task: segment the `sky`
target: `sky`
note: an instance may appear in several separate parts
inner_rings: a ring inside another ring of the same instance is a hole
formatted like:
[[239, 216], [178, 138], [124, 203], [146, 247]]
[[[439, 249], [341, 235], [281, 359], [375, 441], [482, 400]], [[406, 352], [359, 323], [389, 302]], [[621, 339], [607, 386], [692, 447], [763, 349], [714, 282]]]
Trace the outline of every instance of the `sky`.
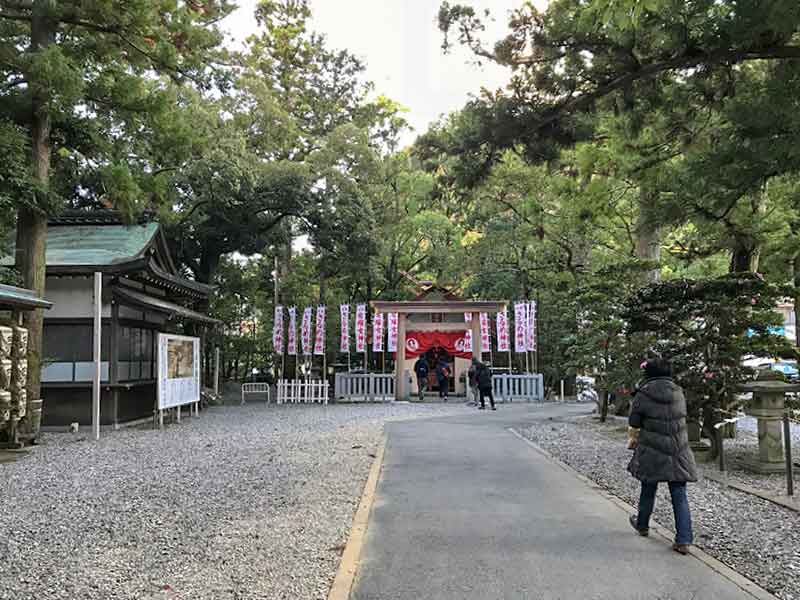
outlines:
[[[482, 86], [492, 89], [503, 86], [509, 77], [509, 71], [494, 65], [477, 66], [472, 62], [470, 53], [460, 48], [454, 49], [446, 56], [441, 48], [442, 36], [437, 27], [436, 18], [441, 0], [310, 0], [315, 30], [327, 36], [331, 48], [348, 50], [366, 63], [366, 78], [374, 82], [377, 92], [396, 101], [410, 111], [404, 116], [416, 131], [406, 135], [402, 142], [409, 143], [442, 115], [463, 107], [471, 94], [478, 94]], [[509, 12], [523, 4], [523, 0], [461, 0], [479, 10], [490, 8], [494, 19], [486, 31], [486, 41], [492, 44], [506, 33]], [[252, 13], [257, 0], [239, 0], [240, 9], [225, 22], [228, 32], [240, 42], [256, 30]], [[538, 0], [533, 3], [541, 7], [547, 0]]]

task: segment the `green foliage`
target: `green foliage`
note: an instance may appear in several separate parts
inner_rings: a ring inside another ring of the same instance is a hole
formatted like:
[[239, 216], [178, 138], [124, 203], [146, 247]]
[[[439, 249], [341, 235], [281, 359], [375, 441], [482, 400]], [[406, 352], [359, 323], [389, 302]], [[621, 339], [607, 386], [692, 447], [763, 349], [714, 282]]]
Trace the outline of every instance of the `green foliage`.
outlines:
[[690, 398], [701, 404], [730, 409], [738, 402], [738, 386], [753, 375], [743, 364], [746, 356], [795, 358], [799, 355], [784, 336], [771, 333], [769, 328], [784, 325], [774, 307], [790, 292], [786, 288], [767, 283], [761, 277], [751, 273], [734, 273], [720, 277], [697, 281], [680, 279], [646, 287], [627, 299], [623, 314], [628, 335], [644, 335], [650, 351], [673, 360], [677, 381], [691, 393]]

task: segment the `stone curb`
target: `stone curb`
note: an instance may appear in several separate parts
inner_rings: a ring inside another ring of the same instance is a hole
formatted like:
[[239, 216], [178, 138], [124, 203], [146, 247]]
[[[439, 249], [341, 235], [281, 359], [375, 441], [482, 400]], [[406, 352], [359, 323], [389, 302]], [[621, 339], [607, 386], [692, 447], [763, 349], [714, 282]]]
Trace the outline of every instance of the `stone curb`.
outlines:
[[710, 480], [733, 489], [749, 494], [778, 505], [795, 512], [800, 512], [800, 505], [795, 501], [788, 499], [791, 497], [770, 494], [744, 484], [729, 480], [727, 476], [714, 472], [703, 472], [703, 478]]
[[328, 595], [328, 600], [348, 600], [357, 574], [369, 520], [383, 463], [386, 444], [386, 434], [384, 433], [368, 476], [359, 505], [354, 517], [349, 537], [344, 550], [337, 573]]
[[[711, 569], [757, 600], [778, 600], [777, 597], [695, 546], [693, 546], [689, 555], [699, 560]], [[631, 506], [567, 464], [552, 455], [536, 443], [526, 438], [512, 427], [507, 430], [551, 462], [578, 479], [618, 508], [627, 514], [633, 514]], [[651, 522], [650, 530], [671, 547], [673, 541], [673, 533], [664, 527], [655, 522]]]

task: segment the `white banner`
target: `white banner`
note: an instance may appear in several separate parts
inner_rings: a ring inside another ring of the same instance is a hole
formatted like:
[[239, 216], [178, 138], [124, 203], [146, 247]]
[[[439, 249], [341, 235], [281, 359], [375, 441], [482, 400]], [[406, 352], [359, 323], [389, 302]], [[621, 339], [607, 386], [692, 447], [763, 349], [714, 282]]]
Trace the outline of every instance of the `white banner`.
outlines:
[[291, 307], [288, 309], [289, 319], [289, 323], [287, 335], [287, 351], [288, 355], [293, 356], [297, 355], [297, 307]]
[[312, 354], [312, 308], [310, 307], [304, 309], [304, 311], [301, 326], [301, 335], [302, 353], [307, 356]]
[[491, 340], [489, 318], [487, 313], [480, 313], [480, 330], [481, 338], [482, 352], [491, 352], [492, 348], [491, 344]]
[[283, 306], [276, 306], [274, 314], [273, 331], [273, 346], [275, 354], [282, 354], [284, 350], [283, 323]]
[[473, 342], [471, 326], [472, 318], [472, 313], [464, 313], [465, 322], [469, 325], [465, 332], [464, 341], [464, 352], [473, 352]]
[[340, 352], [350, 354], [349, 329], [350, 308], [349, 304], [342, 304], [340, 307]]
[[366, 304], [358, 304], [356, 308], [356, 353], [362, 353], [366, 352]]
[[314, 347], [314, 355], [320, 356], [325, 354], [326, 317], [326, 306], [318, 306], [316, 316], [316, 327]]
[[377, 353], [379, 352], [383, 352], [383, 340], [384, 318], [384, 314], [380, 313], [375, 313], [373, 321], [373, 351]]
[[391, 353], [397, 352], [398, 334], [398, 313], [389, 313], [388, 316], [387, 351]]
[[162, 410], [200, 401], [200, 338], [158, 333], [157, 340], [158, 355], [157, 370], [158, 383], [157, 392], [158, 408]]
[[527, 303], [515, 303], [514, 310], [515, 308], [515, 352], [520, 353], [525, 353], [527, 349], [527, 328], [528, 324]]
[[508, 317], [506, 312], [497, 312], [497, 348], [499, 352], [504, 352], [509, 351], [510, 345], [508, 323]]
[[535, 301], [532, 301], [528, 306], [528, 316], [527, 339], [527, 351], [536, 351], [536, 326], [537, 306]]

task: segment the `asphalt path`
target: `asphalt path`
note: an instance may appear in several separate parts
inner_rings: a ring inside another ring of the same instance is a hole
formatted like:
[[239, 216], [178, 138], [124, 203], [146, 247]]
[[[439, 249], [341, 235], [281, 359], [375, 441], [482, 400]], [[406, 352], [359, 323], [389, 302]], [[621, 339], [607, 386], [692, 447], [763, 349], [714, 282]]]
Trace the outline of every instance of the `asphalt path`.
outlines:
[[625, 512], [593, 488], [540, 453], [508, 430], [526, 423], [588, 411], [585, 405], [501, 405], [497, 412], [475, 410], [474, 414], [388, 424], [385, 458], [357, 576], [351, 595], [352, 600], [580, 599], [717, 600], [752, 600], [752, 596], [695, 558], [677, 555], [663, 540], [638, 537], [629, 526]]

